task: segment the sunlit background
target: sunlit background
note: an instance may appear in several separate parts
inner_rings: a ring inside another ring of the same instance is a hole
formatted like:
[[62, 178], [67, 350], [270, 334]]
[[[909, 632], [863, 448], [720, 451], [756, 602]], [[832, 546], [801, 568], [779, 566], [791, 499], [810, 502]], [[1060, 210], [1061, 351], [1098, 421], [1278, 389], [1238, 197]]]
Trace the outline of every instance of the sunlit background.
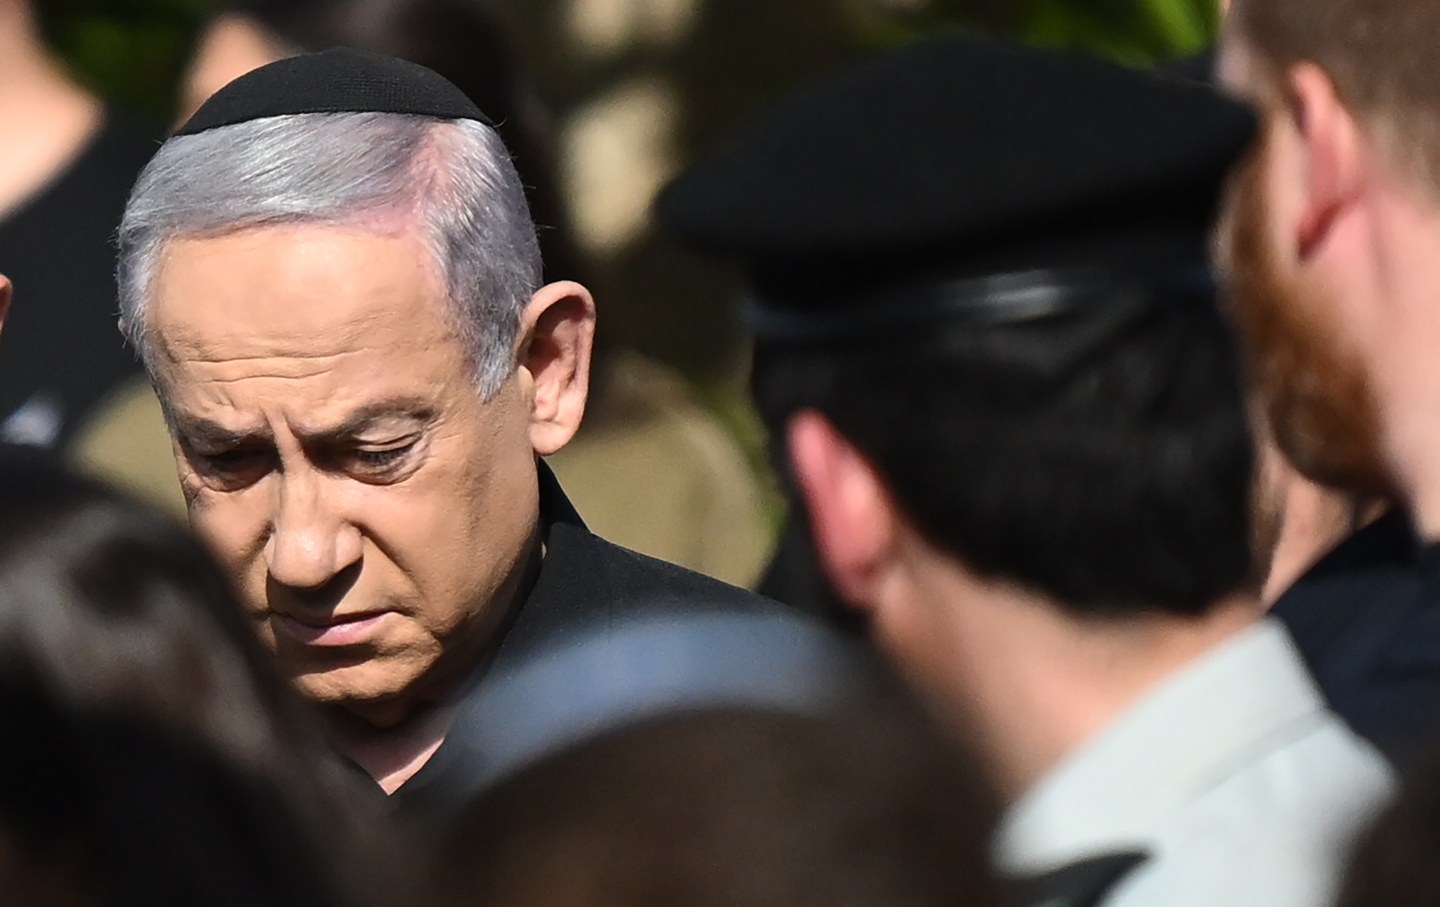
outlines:
[[[559, 131], [563, 183], [572, 204], [579, 240], [595, 256], [604, 332], [682, 369], [755, 451], [760, 448], [738, 402], [745, 358], [736, 317], [734, 276], [685, 255], [653, 232], [648, 213], [655, 191], [686, 162], [786, 88], [862, 55], [945, 29], [980, 29], [1013, 35], [1038, 44], [1087, 49], [1139, 66], [1194, 52], [1212, 40], [1220, 17], [1215, 0], [475, 0], [505, 13]], [[173, 116], [177, 75], [188, 58], [195, 33], [212, 10], [208, 0], [41, 0], [49, 34], [83, 80], [105, 97], [162, 121]]]

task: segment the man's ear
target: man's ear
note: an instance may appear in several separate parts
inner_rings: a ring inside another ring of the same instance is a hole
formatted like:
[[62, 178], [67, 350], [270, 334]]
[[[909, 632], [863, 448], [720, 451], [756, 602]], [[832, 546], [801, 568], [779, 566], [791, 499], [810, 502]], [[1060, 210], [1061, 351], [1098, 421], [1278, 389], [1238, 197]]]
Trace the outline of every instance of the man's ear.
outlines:
[[10, 280], [3, 275], [0, 275], [0, 329], [2, 329], [8, 313], [12, 297], [12, 285]]
[[893, 562], [898, 533], [897, 518], [888, 490], [865, 457], [820, 413], [809, 409], [792, 416], [787, 426], [787, 440], [793, 474], [810, 520], [820, 563], [837, 594], [868, 613], [879, 607], [881, 591]]
[[1292, 67], [1286, 77], [1290, 112], [1304, 158], [1303, 174], [1305, 199], [1297, 237], [1299, 258], [1306, 259], [1329, 238], [1333, 227], [1361, 196], [1366, 186], [1366, 147], [1361, 129], [1354, 116], [1341, 100], [1329, 75], [1315, 64], [1306, 62]]
[[547, 456], [558, 451], [568, 443], [580, 426], [587, 397], [596, 312], [593, 298], [586, 288], [575, 282], [561, 281], [544, 286], [534, 295], [522, 314], [517, 354], [521, 384], [530, 408], [530, 442], [538, 455]]

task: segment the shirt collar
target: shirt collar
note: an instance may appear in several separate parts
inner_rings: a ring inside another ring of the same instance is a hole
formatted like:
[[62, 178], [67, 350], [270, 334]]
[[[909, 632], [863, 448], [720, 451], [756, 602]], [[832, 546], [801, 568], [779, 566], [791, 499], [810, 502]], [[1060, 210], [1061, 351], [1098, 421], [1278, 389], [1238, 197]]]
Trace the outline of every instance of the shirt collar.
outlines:
[[1421, 577], [1426, 589], [1432, 596], [1440, 598], [1440, 540], [1432, 540], [1423, 544], [1418, 555], [1418, 561]]
[[1325, 718], [1325, 706], [1286, 631], [1269, 619], [1205, 655], [1161, 684], [1065, 761], [1020, 799], [1003, 818], [996, 840], [997, 861], [1006, 872], [1033, 873], [1115, 850], [1144, 849], [1171, 814], [1224, 779], [1234, 769], [1281, 745]]
[[539, 494], [539, 508], [542, 531], [547, 539], [554, 524], [564, 524], [585, 529], [585, 523], [563, 490], [553, 471], [545, 461], [536, 459]]

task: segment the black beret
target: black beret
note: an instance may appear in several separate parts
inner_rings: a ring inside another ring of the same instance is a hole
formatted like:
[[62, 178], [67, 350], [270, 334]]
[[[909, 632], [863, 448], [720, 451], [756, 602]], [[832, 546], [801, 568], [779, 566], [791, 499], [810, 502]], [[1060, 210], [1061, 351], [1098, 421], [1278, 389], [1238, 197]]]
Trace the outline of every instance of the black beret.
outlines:
[[204, 103], [176, 134], [186, 135], [257, 119], [294, 114], [361, 112], [406, 114], [447, 120], [470, 119], [493, 125], [483, 112], [457, 87], [430, 69], [408, 61], [347, 48], [338, 48], [279, 60], [252, 71], [232, 81]]
[[752, 268], [762, 333], [811, 332], [841, 325], [840, 312], [860, 331], [891, 321], [979, 313], [988, 318], [1028, 317], [1129, 284], [1176, 289], [1206, 286], [1208, 238], [1226, 174], [1256, 135], [1256, 118], [1247, 107], [1205, 86], [1120, 67], [1097, 59], [956, 36], [906, 48], [795, 96], [668, 186], [657, 204], [661, 223], [699, 248], [737, 258]]

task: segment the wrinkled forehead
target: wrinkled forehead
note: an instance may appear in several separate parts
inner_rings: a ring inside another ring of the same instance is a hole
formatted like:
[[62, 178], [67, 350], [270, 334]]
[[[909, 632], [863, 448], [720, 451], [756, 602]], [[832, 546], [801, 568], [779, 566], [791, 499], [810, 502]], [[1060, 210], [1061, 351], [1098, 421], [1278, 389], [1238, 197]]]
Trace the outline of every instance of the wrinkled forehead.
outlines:
[[416, 352], [441, 349], [457, 340], [447, 315], [447, 297], [437, 264], [416, 230], [307, 225], [284, 225], [254, 228], [216, 236], [175, 239], [166, 244], [152, 288], [148, 327], [159, 357], [176, 361], [221, 361], [260, 357], [315, 358], [369, 348], [391, 348]]

